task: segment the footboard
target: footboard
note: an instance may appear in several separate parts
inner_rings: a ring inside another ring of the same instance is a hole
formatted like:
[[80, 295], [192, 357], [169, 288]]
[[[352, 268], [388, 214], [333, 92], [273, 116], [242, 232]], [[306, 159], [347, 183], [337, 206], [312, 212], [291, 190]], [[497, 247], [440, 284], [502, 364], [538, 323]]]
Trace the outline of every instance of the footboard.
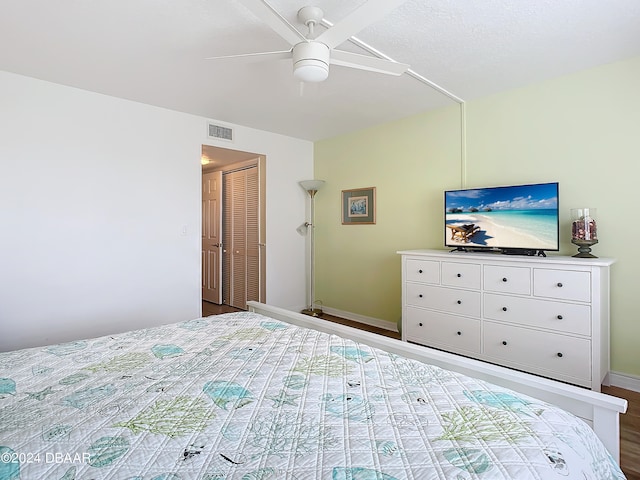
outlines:
[[627, 406], [626, 400], [548, 379], [426, 347], [412, 344], [380, 335], [319, 319], [281, 308], [251, 301], [248, 305], [249, 310], [281, 321], [341, 336], [393, 353], [417, 360], [499, 385], [561, 407], [586, 421], [592, 428], [616, 461], [619, 461], [619, 414], [626, 412]]

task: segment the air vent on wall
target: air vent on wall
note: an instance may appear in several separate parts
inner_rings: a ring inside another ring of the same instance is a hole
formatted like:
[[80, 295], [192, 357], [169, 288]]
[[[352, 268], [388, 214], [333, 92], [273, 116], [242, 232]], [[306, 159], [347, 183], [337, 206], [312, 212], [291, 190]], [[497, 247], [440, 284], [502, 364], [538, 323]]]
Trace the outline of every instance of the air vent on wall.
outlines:
[[218, 139], [229, 141], [233, 141], [233, 132], [232, 128], [227, 127], [210, 123], [208, 125], [208, 137]]

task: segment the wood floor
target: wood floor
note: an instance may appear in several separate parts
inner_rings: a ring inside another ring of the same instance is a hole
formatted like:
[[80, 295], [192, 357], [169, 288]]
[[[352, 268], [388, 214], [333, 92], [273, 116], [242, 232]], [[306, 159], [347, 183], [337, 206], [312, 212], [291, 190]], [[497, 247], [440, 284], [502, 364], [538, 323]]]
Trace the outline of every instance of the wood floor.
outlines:
[[640, 480], [640, 392], [631, 391], [617, 387], [603, 387], [603, 392], [612, 395], [619, 397], [624, 398], [628, 401], [628, 409], [626, 413], [620, 417], [621, 429], [621, 458], [620, 463], [623, 471], [629, 480]]
[[[612, 395], [626, 399], [629, 403], [627, 413], [621, 416], [620, 426], [621, 434], [621, 454], [620, 465], [628, 480], [640, 480], [640, 392], [631, 391], [617, 387], [603, 387], [603, 392]], [[363, 324], [349, 320], [324, 314], [322, 318], [326, 320], [362, 329], [394, 338], [400, 338], [398, 333]], [[223, 305], [217, 305], [203, 301], [203, 316], [240, 311], [236, 308]]]
[[220, 305], [204, 301], [202, 303], [202, 316], [204, 317], [212, 315], [242, 311], [242, 310], [231, 306], [225, 305]]

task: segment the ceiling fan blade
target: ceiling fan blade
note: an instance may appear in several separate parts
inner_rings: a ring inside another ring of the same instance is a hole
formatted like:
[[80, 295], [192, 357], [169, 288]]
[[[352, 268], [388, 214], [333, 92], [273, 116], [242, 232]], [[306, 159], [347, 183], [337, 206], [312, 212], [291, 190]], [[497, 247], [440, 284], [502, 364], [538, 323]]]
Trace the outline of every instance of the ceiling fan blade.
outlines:
[[383, 18], [398, 6], [406, 2], [406, 0], [368, 0], [362, 5], [333, 26], [318, 36], [315, 40], [323, 43], [333, 49], [368, 26]]
[[248, 63], [257, 62], [265, 60], [274, 60], [287, 59], [291, 58], [292, 54], [291, 49], [286, 51], [278, 51], [266, 52], [252, 53], [233, 55], [210, 57], [206, 58], [206, 60], [231, 60], [243, 63]]
[[336, 65], [343, 66], [380, 73], [398, 76], [408, 70], [409, 65], [397, 62], [339, 50], [333, 50], [331, 53], [330, 63]]
[[293, 45], [306, 40], [305, 36], [300, 32], [274, 9], [266, 0], [239, 0], [241, 4], [251, 11], [256, 16], [269, 26], [290, 44]]

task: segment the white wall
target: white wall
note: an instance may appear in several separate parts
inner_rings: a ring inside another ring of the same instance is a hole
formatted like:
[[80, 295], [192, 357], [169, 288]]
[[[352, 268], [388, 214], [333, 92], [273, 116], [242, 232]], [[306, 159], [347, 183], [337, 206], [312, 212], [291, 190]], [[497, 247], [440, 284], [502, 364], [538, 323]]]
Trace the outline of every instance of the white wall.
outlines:
[[[70, 340], [193, 318], [201, 315], [200, 256], [200, 161], [201, 145], [206, 142], [206, 119], [28, 78], [0, 71], [0, 351]], [[304, 195], [296, 181], [312, 176], [312, 143], [237, 126], [237, 149], [267, 155], [267, 301], [282, 307], [304, 305], [304, 240], [294, 230], [304, 219]]]

